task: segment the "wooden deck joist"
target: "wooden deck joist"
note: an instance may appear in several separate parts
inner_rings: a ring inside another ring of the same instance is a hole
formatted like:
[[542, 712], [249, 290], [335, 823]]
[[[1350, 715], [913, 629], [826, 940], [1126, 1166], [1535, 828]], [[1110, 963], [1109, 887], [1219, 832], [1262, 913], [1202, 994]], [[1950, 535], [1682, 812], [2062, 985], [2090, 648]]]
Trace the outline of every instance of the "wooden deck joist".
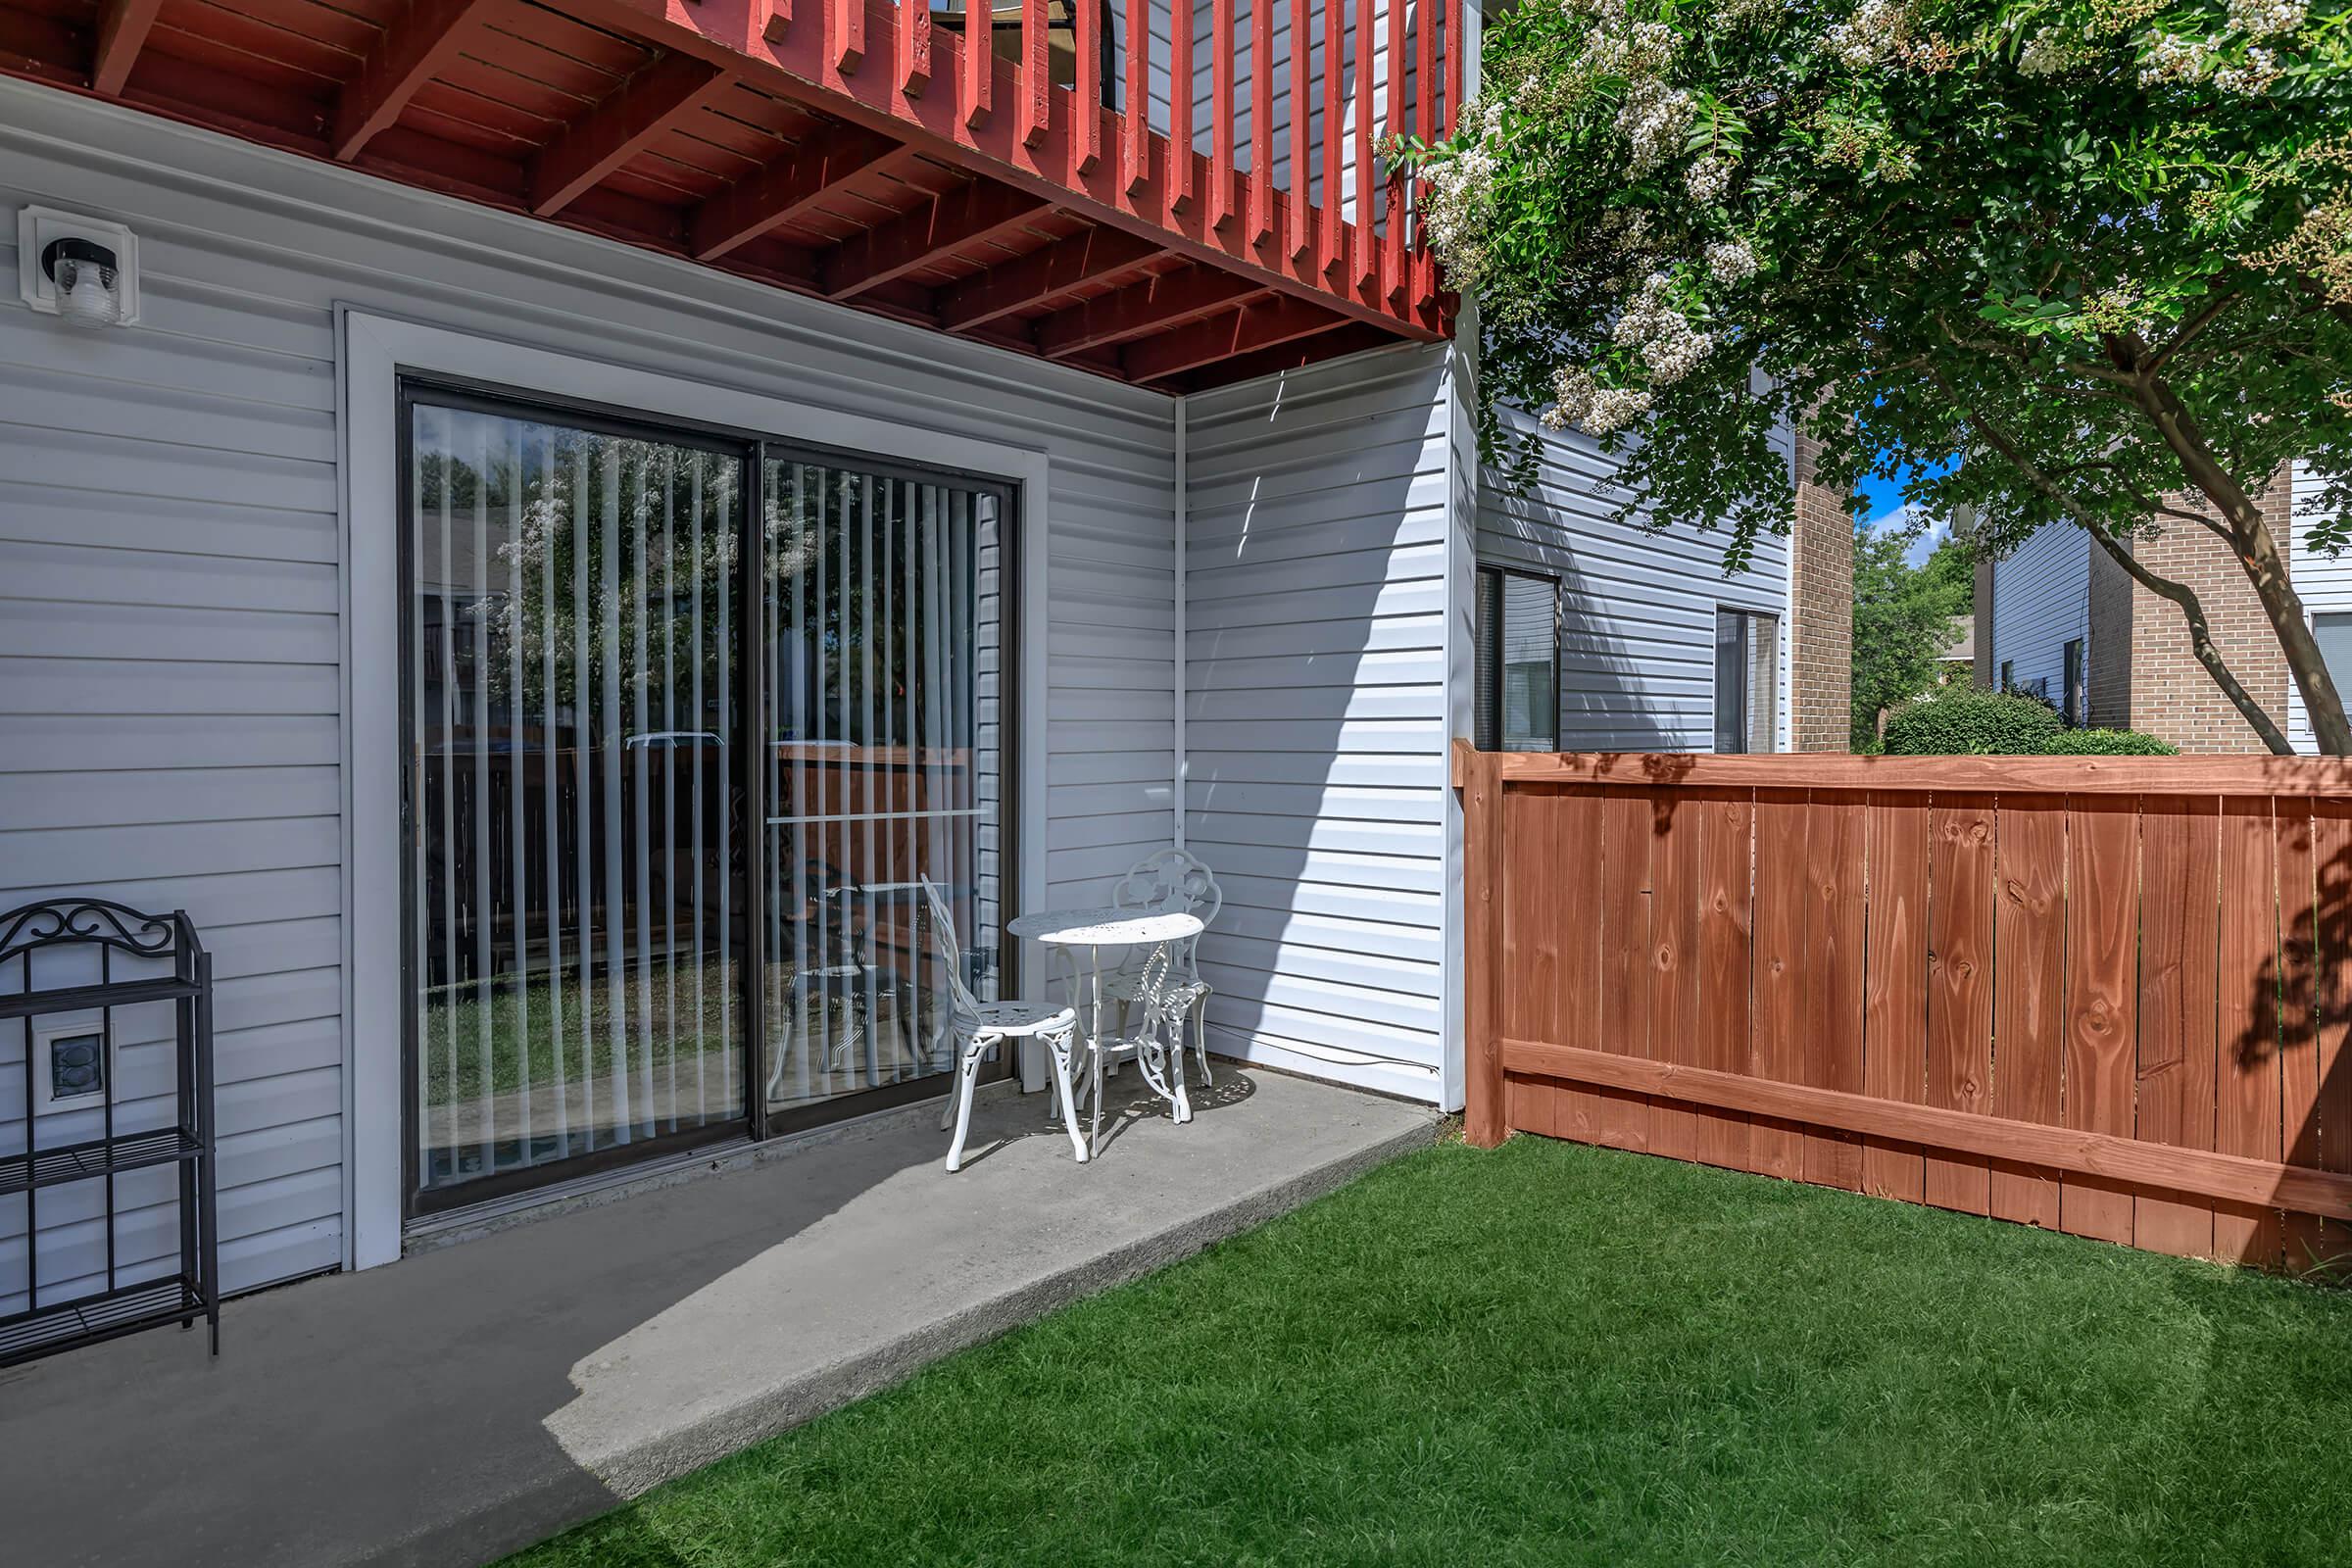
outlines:
[[[1180, 390], [1387, 342], [1444, 337], [1452, 304], [1405, 229], [1402, 181], [1374, 187], [1369, 91], [1347, 125], [1337, 79], [1320, 83], [1326, 120], [1320, 171], [1303, 116], [1286, 133], [1292, 180], [1320, 176], [1321, 204], [1273, 181], [1274, 129], [1260, 115], [1237, 145], [1234, 6], [1214, 0], [1226, 23], [1200, 48], [1214, 68], [1200, 117], [1193, 104], [1193, 28], [1156, 40], [1143, 0], [1126, 0], [1128, 52], [1102, 57], [1100, 11], [1084, 4], [1050, 48], [1046, 0], [1022, 0], [1012, 60], [918, 4], [832, 0], [0, 0], [0, 70], [401, 181], [694, 260], [745, 277], [1152, 386]], [[1459, 91], [1456, 50], [1438, 56], [1440, 17], [1458, 28], [1459, 4], [1396, 13], [1382, 45], [1419, 73], [1412, 92], [1391, 77], [1388, 122], [1445, 134]], [[1320, 5], [1326, 55], [1345, 71], [1343, 0], [1283, 0], [1294, 36], [1309, 36]], [[1106, 76], [1137, 104], [1164, 71], [1178, 86], [1163, 132], [1102, 104]], [[1276, 74], [1271, 4], [1250, 21], [1251, 102], [1270, 101]], [[1304, 52], [1286, 66], [1292, 103], [1315, 103], [1318, 87]], [[1354, 136], [1353, 191], [1342, 189], [1341, 137]], [[1356, 0], [1358, 42], [1369, 37], [1370, 0]], [[1209, 146], [1194, 151], [1192, 127], [1205, 121]]]

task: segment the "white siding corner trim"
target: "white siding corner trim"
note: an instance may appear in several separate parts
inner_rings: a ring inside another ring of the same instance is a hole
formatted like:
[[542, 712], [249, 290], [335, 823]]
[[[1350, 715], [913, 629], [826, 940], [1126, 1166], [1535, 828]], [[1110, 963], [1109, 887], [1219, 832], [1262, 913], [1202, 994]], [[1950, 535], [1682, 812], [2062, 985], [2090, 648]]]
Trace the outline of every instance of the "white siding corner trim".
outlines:
[[[915, 464], [994, 476], [1019, 486], [1024, 606], [1048, 605], [1050, 461], [1043, 452], [760, 395], [337, 306], [343, 443], [348, 713], [346, 736], [346, 952], [352, 1057], [347, 1107], [352, 1224], [349, 1265], [367, 1267], [395, 1260], [401, 1251], [405, 1086], [401, 1077], [399, 740], [397, 385], [402, 370], [450, 376], [851, 451], [885, 453]], [[1022, 889], [1047, 886], [1047, 723], [1022, 723], [1017, 830]], [[1045, 715], [1049, 646], [1044, 615], [1031, 612], [1020, 632], [1021, 705], [1025, 713]]]

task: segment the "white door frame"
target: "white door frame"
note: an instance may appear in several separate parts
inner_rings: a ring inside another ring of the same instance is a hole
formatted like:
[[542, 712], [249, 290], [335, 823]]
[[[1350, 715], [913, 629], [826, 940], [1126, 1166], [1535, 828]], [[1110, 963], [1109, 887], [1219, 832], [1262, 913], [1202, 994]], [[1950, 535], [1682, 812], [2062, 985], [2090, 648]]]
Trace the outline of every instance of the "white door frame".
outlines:
[[685, 421], [765, 433], [777, 438], [996, 477], [1019, 487], [1020, 564], [1017, 842], [1019, 890], [1034, 897], [1046, 883], [1046, 742], [1049, 458], [1037, 450], [931, 430], [340, 306], [336, 306], [342, 487], [344, 1061], [346, 1267], [365, 1268], [398, 1259], [402, 1245], [404, 1107], [411, 1091], [402, 1078], [400, 731], [397, 386], [404, 371], [457, 377]]

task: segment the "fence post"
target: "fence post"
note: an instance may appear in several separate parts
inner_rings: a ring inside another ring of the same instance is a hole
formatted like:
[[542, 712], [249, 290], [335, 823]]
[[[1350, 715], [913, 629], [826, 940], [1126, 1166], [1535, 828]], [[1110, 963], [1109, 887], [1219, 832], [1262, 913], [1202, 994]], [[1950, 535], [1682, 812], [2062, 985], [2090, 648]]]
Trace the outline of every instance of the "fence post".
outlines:
[[1494, 1148], [1507, 1134], [1500, 1050], [1498, 995], [1500, 956], [1501, 801], [1498, 754], [1480, 752], [1458, 738], [1454, 743], [1454, 776], [1464, 807], [1464, 1007], [1465, 1140], [1476, 1148]]

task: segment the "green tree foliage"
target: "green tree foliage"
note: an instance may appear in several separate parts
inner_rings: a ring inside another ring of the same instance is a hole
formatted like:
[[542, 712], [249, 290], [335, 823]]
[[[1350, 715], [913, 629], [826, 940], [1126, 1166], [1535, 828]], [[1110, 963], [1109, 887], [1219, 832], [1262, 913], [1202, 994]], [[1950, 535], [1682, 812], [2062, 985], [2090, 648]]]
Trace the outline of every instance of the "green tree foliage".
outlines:
[[1957, 539], [1947, 537], [1936, 546], [1922, 569], [1931, 583], [1949, 596], [1956, 613], [1972, 612], [1975, 608], [1975, 557], [1966, 544]]
[[1967, 606], [1947, 572], [1910, 565], [1905, 556], [1920, 532], [1918, 525], [1874, 531], [1866, 524], [1856, 524], [1853, 545], [1853, 623], [1850, 713], [1852, 746], [1863, 753], [1878, 749], [1878, 714], [1934, 690], [1939, 679], [1938, 661], [1953, 643], [1952, 617]]
[[[2276, 749], [2285, 740], [2213, 649], [2196, 594], [2140, 566], [2126, 546], [2150, 523], [2214, 530], [2242, 564], [2285, 651], [2325, 750], [2352, 753], [2352, 735], [2257, 499], [2284, 459], [2309, 460], [2330, 519], [2352, 515], [2352, 21], [2342, 0], [1538, 0], [1495, 17], [1487, 37], [1481, 94], [1446, 146], [1407, 149], [1431, 180], [1428, 230], [1455, 283], [1475, 293], [1484, 323], [1483, 390], [1623, 452], [1631, 497], [1659, 522], [1725, 528], [1731, 566], [1790, 515], [1789, 478], [1775, 425], [1793, 422], [1822, 441], [1819, 477], [1833, 488], [1910, 473], [1905, 498], [1935, 516], [1975, 507], [1981, 548], [1998, 555], [2054, 520], [2082, 525], [2143, 585], [2179, 605], [2204, 665]], [[2346, 544], [2344, 522], [2311, 528], [2322, 550]]]

